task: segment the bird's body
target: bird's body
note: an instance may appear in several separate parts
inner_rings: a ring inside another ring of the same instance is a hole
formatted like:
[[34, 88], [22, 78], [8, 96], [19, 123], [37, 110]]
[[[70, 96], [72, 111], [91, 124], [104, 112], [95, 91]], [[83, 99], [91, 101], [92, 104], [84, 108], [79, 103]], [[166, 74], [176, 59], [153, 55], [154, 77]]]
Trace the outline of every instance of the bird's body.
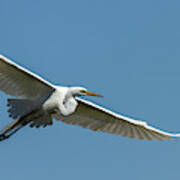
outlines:
[[77, 102], [72, 95], [72, 89], [67, 87], [55, 86], [55, 91], [43, 102], [42, 102], [41, 106], [43, 110], [49, 112], [49, 113], [53, 112], [57, 112], [61, 114], [63, 116], [67, 116], [75, 112], [75, 110], [78, 104]]
[[18, 99], [8, 99], [9, 112], [9, 116], [15, 120], [3, 129], [0, 134], [0, 140], [6, 139], [23, 127], [27, 125], [31, 127], [45, 127], [52, 124], [54, 119], [70, 124], [74, 124], [97, 131], [108, 132], [108, 133], [140, 139], [155, 140], [171, 139], [173, 137], [180, 137], [180, 134], [173, 134], [162, 131], [147, 125], [145, 122], [135, 120], [115, 113], [102, 107], [83, 99], [79, 98], [78, 96], [90, 95], [93, 96], [100, 96], [99, 94], [93, 93], [82, 87], [66, 87], [53, 85], [33, 73], [18, 65], [1, 55], [0, 56], [0, 90], [1, 90], [10, 95], [18, 97]]

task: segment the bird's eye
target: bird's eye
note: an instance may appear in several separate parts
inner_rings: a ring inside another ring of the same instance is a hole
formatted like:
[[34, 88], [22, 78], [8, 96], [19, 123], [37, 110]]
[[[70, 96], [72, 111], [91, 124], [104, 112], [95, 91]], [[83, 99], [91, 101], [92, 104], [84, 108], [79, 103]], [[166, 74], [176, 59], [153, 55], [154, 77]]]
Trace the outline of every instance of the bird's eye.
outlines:
[[85, 92], [86, 94], [86, 90], [81, 90], [80, 92], [84, 94]]

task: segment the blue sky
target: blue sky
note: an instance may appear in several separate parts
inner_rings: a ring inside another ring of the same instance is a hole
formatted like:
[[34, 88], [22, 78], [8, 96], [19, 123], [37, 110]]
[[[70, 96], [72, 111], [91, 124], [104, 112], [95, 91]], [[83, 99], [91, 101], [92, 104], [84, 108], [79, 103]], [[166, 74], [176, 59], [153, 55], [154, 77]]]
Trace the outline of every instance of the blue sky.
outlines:
[[[56, 84], [65, 85], [82, 85], [95, 92], [102, 94], [105, 98], [90, 98], [90, 100], [116, 111], [146, 121], [150, 124], [170, 132], [180, 132], [179, 104], [180, 100], [180, 36], [179, 10], [180, 2], [176, 0], [171, 1], [163, 0], [153, 0], [149, 1], [139, 0], [128, 0], [124, 1], [116, 0], [72, 0], [64, 1], [54, 0], [50, 1], [46, 0], [27, 1], [23, 0], [12, 1], [8, 0], [0, 0], [1, 9], [0, 18], [0, 52], [36, 73]], [[180, 151], [180, 141], [170, 141], [156, 142], [143, 141], [101, 133], [96, 133], [88, 130], [54, 121], [54, 126], [43, 129], [35, 129], [25, 128], [8, 140], [0, 143], [0, 177], [4, 180], [16, 179], [21, 180], [42, 179], [46, 180], [52, 179], [108, 179], [132, 179], [145, 180], [160, 179], [167, 180], [180, 177], [179, 173]], [[0, 93], [1, 100], [0, 109], [0, 128], [12, 121], [8, 117], [6, 105], [6, 95]]]

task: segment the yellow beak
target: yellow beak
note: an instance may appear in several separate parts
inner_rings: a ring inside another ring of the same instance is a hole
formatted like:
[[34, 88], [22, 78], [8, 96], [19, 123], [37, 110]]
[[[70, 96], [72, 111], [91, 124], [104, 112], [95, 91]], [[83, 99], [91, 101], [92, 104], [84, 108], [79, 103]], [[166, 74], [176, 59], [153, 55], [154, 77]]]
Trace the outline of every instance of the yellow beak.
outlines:
[[91, 92], [87, 91], [86, 94], [90, 96], [91, 96], [104, 97], [102, 95]]

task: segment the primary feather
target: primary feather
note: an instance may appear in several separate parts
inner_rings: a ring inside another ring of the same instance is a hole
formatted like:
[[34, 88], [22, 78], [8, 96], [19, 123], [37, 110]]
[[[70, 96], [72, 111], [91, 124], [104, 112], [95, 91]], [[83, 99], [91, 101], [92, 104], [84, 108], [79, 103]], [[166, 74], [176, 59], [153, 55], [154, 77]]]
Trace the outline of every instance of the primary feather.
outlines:
[[46, 81], [35, 74], [24, 68], [16, 64], [5, 57], [1, 55], [0, 56], [0, 90], [1, 90], [8, 94], [13, 96], [26, 98], [33, 99], [47, 95], [53, 92], [54, 88], [52, 84]]
[[121, 115], [113, 112], [95, 104], [90, 102], [89, 101], [78, 98], [76, 98], [79, 104], [75, 113], [67, 117], [63, 117], [63, 118], [57, 115], [53, 116], [57, 119], [69, 124], [73, 124], [82, 126], [82, 127], [91, 129], [95, 131], [100, 131], [118, 135], [125, 136], [132, 138], [151, 140], [161, 140], [165, 139], [168, 140], [174, 137], [180, 137], [180, 134], [175, 134], [167, 133], [165, 132], [152, 127], [146, 124], [146, 122], [135, 120]]

